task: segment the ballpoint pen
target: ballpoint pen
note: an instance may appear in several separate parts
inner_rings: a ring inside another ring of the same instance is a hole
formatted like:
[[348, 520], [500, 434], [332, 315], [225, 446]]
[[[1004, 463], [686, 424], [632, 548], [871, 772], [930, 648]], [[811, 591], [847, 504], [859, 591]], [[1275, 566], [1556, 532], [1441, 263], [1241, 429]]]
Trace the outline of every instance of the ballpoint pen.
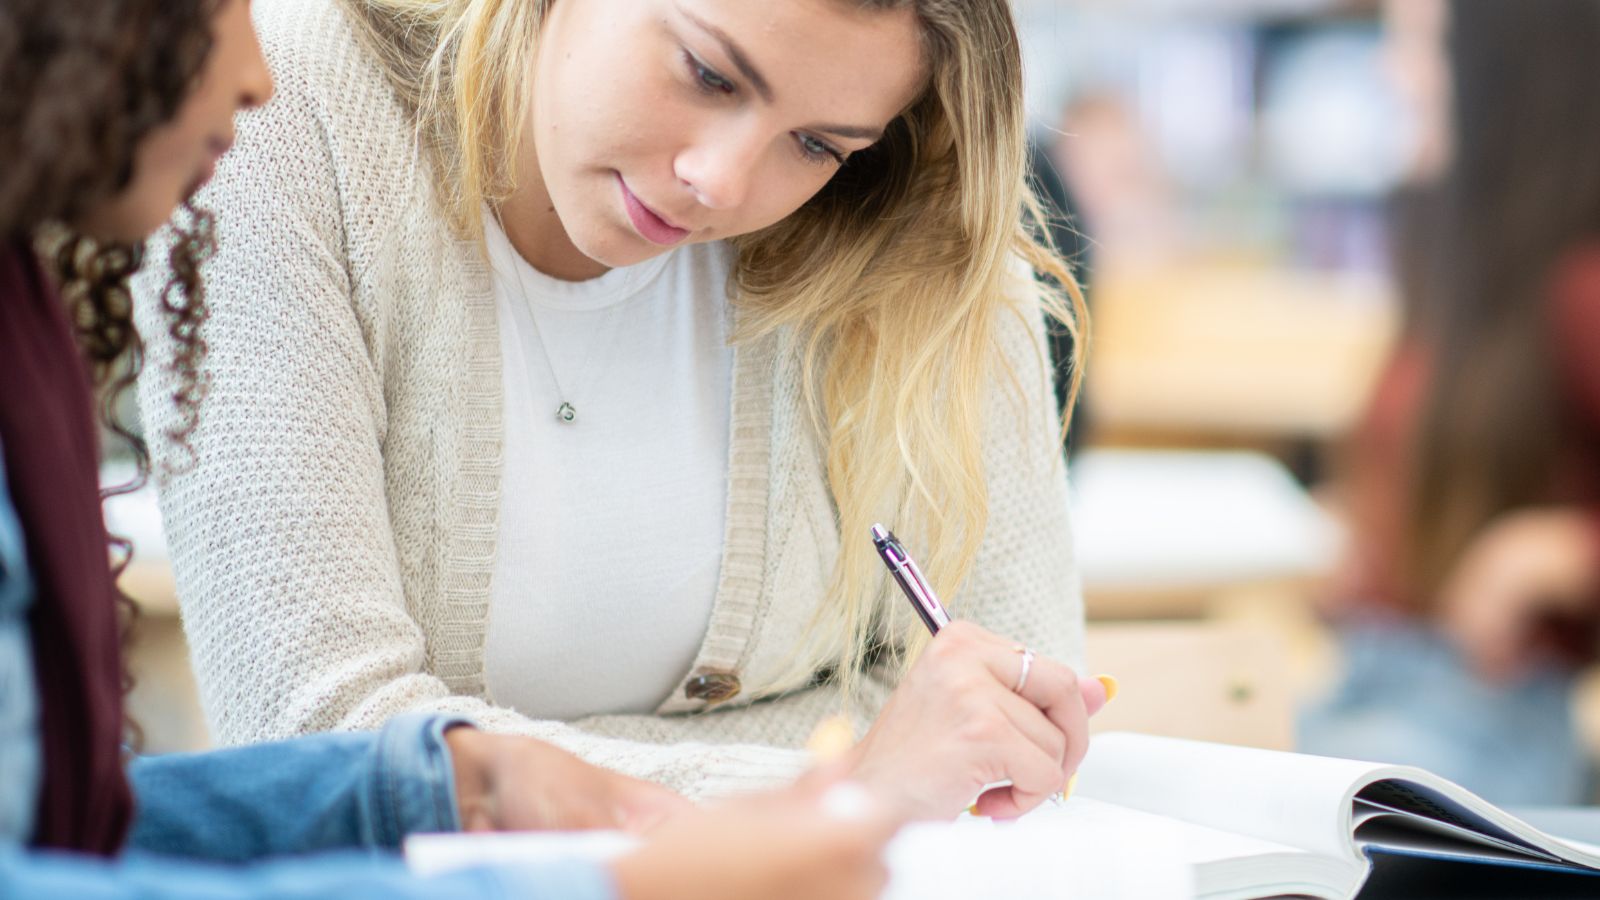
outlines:
[[[951, 621], [922, 572], [892, 532], [880, 524], [876, 524], [870, 529], [874, 546], [895, 580], [930, 633], [935, 636]], [[1058, 791], [1049, 798], [1052, 805], [1059, 806], [1064, 802], [1065, 794]], [[1070, 782], [1077, 781], [1075, 774]]]
[[871, 530], [874, 546], [890, 572], [931, 634], [937, 635], [940, 630], [949, 623], [950, 619], [920, 569], [893, 534], [880, 524], [875, 524]]

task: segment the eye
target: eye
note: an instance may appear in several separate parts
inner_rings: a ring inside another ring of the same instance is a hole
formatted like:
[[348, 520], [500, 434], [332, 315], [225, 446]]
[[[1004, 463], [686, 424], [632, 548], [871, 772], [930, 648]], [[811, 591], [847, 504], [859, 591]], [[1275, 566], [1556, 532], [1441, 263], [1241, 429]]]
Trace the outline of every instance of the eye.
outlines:
[[684, 61], [695, 84], [702, 91], [709, 94], [717, 93], [729, 95], [735, 93], [736, 87], [733, 82], [718, 73], [702, 62], [686, 49], [683, 53]]
[[847, 158], [845, 154], [813, 136], [804, 134], [797, 134], [796, 137], [804, 158], [810, 162], [821, 164], [831, 161], [842, 166]]

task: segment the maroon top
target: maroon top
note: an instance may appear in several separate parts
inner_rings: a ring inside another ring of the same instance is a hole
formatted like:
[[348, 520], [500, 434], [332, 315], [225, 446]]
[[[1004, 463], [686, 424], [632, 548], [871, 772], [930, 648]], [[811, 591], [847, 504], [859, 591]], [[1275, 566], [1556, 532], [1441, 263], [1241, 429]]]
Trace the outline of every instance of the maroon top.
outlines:
[[25, 241], [0, 245], [0, 442], [4, 447], [5, 476], [21, 527], [36, 590], [29, 620], [39, 696], [43, 774], [34, 845], [110, 855], [120, 849], [134, 806], [122, 763], [123, 700], [119, 626], [98, 484], [97, 437], [89, 378], [63, 306]]

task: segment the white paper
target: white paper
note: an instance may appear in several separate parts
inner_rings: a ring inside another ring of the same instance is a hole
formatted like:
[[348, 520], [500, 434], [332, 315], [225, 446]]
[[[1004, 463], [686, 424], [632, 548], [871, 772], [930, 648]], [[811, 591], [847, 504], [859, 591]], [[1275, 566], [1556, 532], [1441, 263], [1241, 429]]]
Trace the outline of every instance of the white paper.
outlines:
[[1316, 854], [1353, 860], [1357, 858], [1351, 827], [1351, 798], [1358, 785], [1392, 768], [1376, 764], [1126, 733], [1097, 735], [1080, 771], [1079, 794], [1106, 802], [1287, 845]]
[[[1160, 826], [1154, 817], [1089, 801], [1073, 800], [1047, 814], [1008, 824], [966, 817], [953, 823], [909, 825], [890, 844], [884, 857], [892, 875], [884, 900], [971, 900], [988, 897], [1028, 898], [1032, 900], [1172, 900], [1194, 897], [1192, 868], [1185, 862], [1189, 855], [1171, 827]], [[499, 863], [534, 864], [564, 859], [608, 860], [637, 846], [637, 839], [616, 832], [544, 833], [414, 835], [406, 840], [405, 857], [412, 871], [425, 875], [478, 865]]]

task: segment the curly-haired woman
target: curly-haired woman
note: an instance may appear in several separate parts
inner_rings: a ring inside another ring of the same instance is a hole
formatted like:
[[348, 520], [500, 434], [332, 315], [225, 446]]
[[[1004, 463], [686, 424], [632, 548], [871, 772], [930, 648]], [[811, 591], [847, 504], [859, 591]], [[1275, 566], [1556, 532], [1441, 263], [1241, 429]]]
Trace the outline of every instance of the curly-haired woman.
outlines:
[[[218, 753], [141, 759], [125, 770], [116, 594], [99, 503], [91, 385], [140, 368], [125, 277], [142, 264], [138, 243], [204, 182], [232, 136], [235, 110], [264, 103], [273, 89], [243, 0], [11, 0], [0, 10], [0, 233], [0, 667], [0, 897], [402, 896], [628, 897], [872, 896], [884, 881], [878, 853], [894, 823], [876, 814], [848, 822], [818, 813], [814, 785], [731, 808], [672, 818], [638, 851], [605, 868], [584, 864], [488, 868], [431, 879], [412, 878], [398, 861], [378, 853], [411, 831], [504, 827], [645, 827], [683, 804], [664, 789], [603, 771], [529, 738], [488, 735], [449, 715], [398, 716], [376, 734], [324, 735]], [[197, 269], [212, 243], [209, 217], [194, 208], [167, 270], [148, 267], [167, 287], [157, 321], [175, 345], [176, 442], [198, 421], [203, 347], [195, 330], [207, 310]]]
[[[280, 95], [241, 121], [239, 143], [204, 198], [240, 226], [223, 236], [213, 264], [209, 409], [191, 440], [198, 466], [172, 444], [156, 448], [169, 477], [161, 498], [205, 709], [216, 734], [228, 744], [379, 723], [413, 710], [468, 713], [490, 729], [543, 736], [603, 765], [701, 796], [786, 779], [801, 762], [797, 747], [820, 717], [848, 707], [865, 733], [852, 772], [925, 814], [953, 814], [993, 781], [979, 808], [1000, 815], [1025, 811], [1065, 785], [1087, 747], [1086, 707], [1104, 700], [1098, 681], [1076, 679], [1082, 628], [1044, 318], [1078, 328], [1080, 299], [1057, 254], [1029, 237], [1019, 49], [1005, 0], [790, 0], [756, 4], [717, 0], [281, 0], [256, 11]], [[891, 590], [868, 536], [879, 519], [906, 536], [961, 622], [931, 642]], [[148, 423], [175, 426], [165, 381], [141, 387]], [[1067, 294], [1039, 285], [1029, 269], [1051, 274]]]

